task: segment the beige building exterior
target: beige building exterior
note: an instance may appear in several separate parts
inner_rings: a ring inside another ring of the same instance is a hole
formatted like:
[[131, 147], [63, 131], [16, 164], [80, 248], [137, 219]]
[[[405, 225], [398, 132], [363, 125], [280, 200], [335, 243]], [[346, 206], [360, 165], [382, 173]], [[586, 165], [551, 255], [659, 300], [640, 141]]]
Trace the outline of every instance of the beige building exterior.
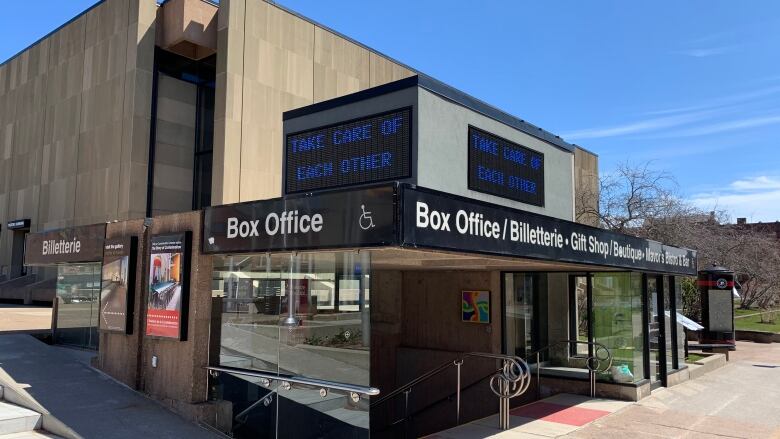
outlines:
[[[224, 0], [217, 4], [201, 0], [168, 0], [161, 7], [153, 0], [104, 0], [0, 65], [0, 252], [0, 282], [25, 274], [21, 261], [24, 233], [194, 210], [200, 207], [278, 197], [282, 191], [282, 112], [419, 74], [415, 70], [276, 4], [262, 0]], [[194, 85], [185, 78], [172, 76], [160, 66], [168, 53], [180, 60], [203, 62], [213, 82]], [[596, 156], [578, 148], [574, 157], [574, 186], [590, 185], [598, 171]], [[200, 176], [196, 142], [209, 136], [208, 173]], [[214, 103], [208, 118], [203, 119], [198, 111], [203, 87], [212, 91]], [[207, 203], [199, 202], [195, 179], [209, 178]], [[9, 230], [8, 222], [29, 218], [29, 229]], [[14, 285], [36, 281], [32, 275]]]

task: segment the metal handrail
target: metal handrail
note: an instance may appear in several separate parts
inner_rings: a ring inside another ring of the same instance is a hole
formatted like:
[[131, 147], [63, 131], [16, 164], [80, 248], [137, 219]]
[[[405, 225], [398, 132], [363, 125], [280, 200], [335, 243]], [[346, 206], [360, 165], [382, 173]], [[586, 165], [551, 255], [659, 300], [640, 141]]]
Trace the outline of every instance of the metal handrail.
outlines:
[[[499, 417], [500, 427], [505, 430], [509, 428], [509, 400], [525, 392], [530, 384], [530, 369], [527, 363], [520, 357], [501, 354], [474, 352], [460, 354], [455, 360], [448, 361], [424, 373], [370, 404], [371, 409], [390, 400], [403, 393], [405, 400], [404, 418], [393, 423], [394, 425], [403, 422], [408, 423], [409, 416], [409, 397], [413, 387], [437, 375], [452, 366], [456, 366], [457, 372], [456, 403], [456, 424], [460, 425], [461, 387], [461, 368], [466, 358], [471, 357], [498, 360], [503, 362], [502, 366], [492, 376], [489, 383], [491, 390], [499, 399], [500, 403]], [[405, 436], [408, 436], [408, 431], [405, 431]]]
[[[589, 356], [585, 358], [588, 371], [590, 389], [590, 396], [595, 398], [596, 384], [596, 373], [605, 372], [611, 368], [613, 361], [613, 357], [610, 351], [604, 344], [597, 342], [574, 340], [560, 340], [530, 353], [526, 357], [535, 356], [536, 360], [536, 386], [537, 398], [541, 396], [540, 377], [540, 354], [545, 351], [549, 351], [554, 346], [564, 344], [568, 347], [579, 344], [585, 344], [589, 346]], [[601, 349], [607, 354], [603, 358], [598, 355]], [[606, 362], [606, 367], [601, 370], [601, 365], [602, 361]], [[590, 346], [596, 346], [591, 352]]]
[[274, 375], [274, 374], [222, 366], [206, 366], [205, 368], [214, 376], [219, 372], [255, 377], [267, 380], [267, 382], [261, 382], [265, 387], [269, 387], [272, 381], [279, 381], [283, 387], [288, 383], [293, 383], [344, 391], [360, 395], [373, 396], [380, 394], [380, 390], [376, 388], [337, 382], [297, 376], [292, 376]]

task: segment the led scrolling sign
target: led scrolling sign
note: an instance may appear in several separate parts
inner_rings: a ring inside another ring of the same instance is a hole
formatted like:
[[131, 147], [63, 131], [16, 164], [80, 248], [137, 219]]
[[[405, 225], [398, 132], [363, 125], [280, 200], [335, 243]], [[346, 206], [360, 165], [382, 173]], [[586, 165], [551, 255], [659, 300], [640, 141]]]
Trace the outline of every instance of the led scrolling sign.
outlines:
[[288, 135], [286, 139], [285, 182], [285, 193], [294, 193], [390, 180], [411, 177], [411, 109], [402, 109], [321, 128]]
[[470, 126], [468, 142], [469, 154], [469, 172], [468, 181], [469, 189], [503, 197], [529, 204], [540, 206], [544, 206], [544, 155], [539, 152]]

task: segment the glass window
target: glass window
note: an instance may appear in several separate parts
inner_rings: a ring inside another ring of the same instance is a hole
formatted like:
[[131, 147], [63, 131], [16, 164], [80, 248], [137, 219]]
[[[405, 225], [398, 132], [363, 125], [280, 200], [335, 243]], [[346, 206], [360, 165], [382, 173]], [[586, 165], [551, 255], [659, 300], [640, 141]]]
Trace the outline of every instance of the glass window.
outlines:
[[666, 372], [668, 373], [674, 369], [674, 357], [676, 354], [674, 349], [673, 338], [674, 334], [672, 330], [673, 321], [673, 317], [671, 313], [671, 298], [672, 300], [670, 285], [669, 276], [663, 276], [663, 300], [664, 322], [664, 332]]
[[595, 273], [592, 278], [592, 321], [594, 341], [602, 344], [608, 348], [613, 358], [612, 369], [605, 372], [601, 378], [619, 382], [634, 382], [644, 379], [643, 356], [642, 291], [642, 275], [635, 273]]
[[[504, 286], [506, 293], [506, 331], [507, 353], [525, 358], [532, 351], [540, 347], [534, 345], [534, 339], [536, 335], [534, 329], [534, 314], [539, 314], [534, 312], [534, 296], [539, 296], [533, 292], [539, 288], [539, 275], [518, 273], [505, 273], [504, 278]], [[535, 361], [532, 357], [528, 361]]]
[[[222, 305], [219, 364], [225, 366], [259, 370], [273, 375], [300, 376], [335, 382], [369, 386], [370, 326], [369, 301], [371, 260], [369, 251], [223, 256], [214, 257], [213, 295]], [[268, 387], [261, 380], [238, 375], [222, 374], [214, 391], [233, 403], [234, 435], [251, 437], [368, 437], [369, 407], [366, 398], [354, 400], [348, 392], [330, 389], [321, 394], [321, 387], [292, 384], [292, 388], [278, 387], [279, 379]], [[288, 422], [305, 415], [311, 422]]]
[[369, 314], [370, 276], [370, 252], [313, 252], [312, 253], [231, 256], [218, 256], [214, 258], [214, 296], [221, 298], [222, 312], [220, 365], [311, 377], [325, 380], [364, 385], [369, 384], [370, 324]]
[[674, 288], [673, 290], [675, 306], [675, 319], [677, 331], [676, 336], [677, 343], [676, 348], [676, 353], [677, 353], [675, 366], [678, 368], [685, 364], [685, 359], [686, 328], [676, 319], [678, 314], [681, 314], [683, 307], [682, 279], [679, 275], [672, 278]]
[[570, 288], [572, 288], [570, 304], [570, 310], [572, 313], [570, 332], [570, 340], [584, 342], [575, 344], [571, 346], [571, 354], [578, 356], [587, 356], [589, 351], [587, 342], [589, 341], [589, 313], [587, 289], [587, 276], [583, 275], [577, 275], [570, 278]]
[[98, 323], [99, 295], [101, 287], [101, 263], [91, 263], [89, 264], [66, 264], [57, 266], [57, 274], [56, 295], [57, 305], [56, 328], [54, 332], [54, 343], [65, 344], [91, 349], [97, 349], [98, 345], [97, 327]]

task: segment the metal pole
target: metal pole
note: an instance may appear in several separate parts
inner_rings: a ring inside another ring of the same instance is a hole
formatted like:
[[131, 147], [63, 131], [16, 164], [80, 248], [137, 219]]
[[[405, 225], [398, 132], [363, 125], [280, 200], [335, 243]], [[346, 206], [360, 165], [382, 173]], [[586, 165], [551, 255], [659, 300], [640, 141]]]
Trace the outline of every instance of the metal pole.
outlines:
[[536, 385], [537, 399], [541, 399], [540, 377], [540, 353], [538, 350], [536, 353]]
[[409, 438], [409, 396], [412, 389], [408, 389], [404, 391], [405, 408], [404, 411], [404, 438]]
[[463, 359], [455, 360], [455, 364], [457, 368], [457, 378], [456, 401], [456, 425], [460, 425], [460, 418], [461, 396], [461, 367], [463, 363]]
[[508, 430], [509, 426], [509, 401], [508, 397], [509, 391], [509, 385], [508, 381], [502, 378], [501, 381], [501, 392], [504, 397], [500, 398], [500, 410], [499, 414], [500, 428], [502, 430]]
[[595, 398], [595, 373], [593, 369], [589, 368], [590, 392], [590, 394], [591, 398]]

